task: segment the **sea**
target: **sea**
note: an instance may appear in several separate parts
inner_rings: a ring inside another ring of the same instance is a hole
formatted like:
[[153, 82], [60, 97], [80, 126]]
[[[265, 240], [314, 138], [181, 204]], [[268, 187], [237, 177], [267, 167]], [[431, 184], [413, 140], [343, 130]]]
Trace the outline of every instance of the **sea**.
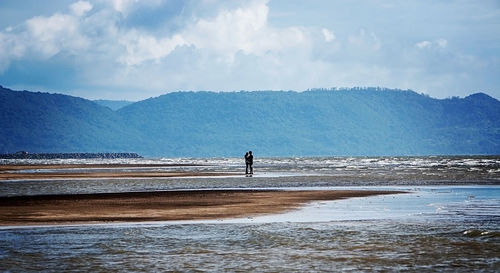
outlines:
[[[242, 173], [236, 176], [182, 178], [15, 180], [0, 181], [0, 196], [118, 192], [205, 189], [267, 189], [312, 190], [320, 189], [391, 190], [404, 191], [408, 193], [326, 201], [311, 202], [300, 208], [277, 214], [216, 220], [66, 225], [54, 226], [14, 226], [0, 227], [0, 272], [438, 272], [500, 272], [500, 156], [364, 157], [308, 157], [260, 158], [256, 154], [253, 177], [244, 177], [244, 158], [197, 158], [38, 160], [0, 160], [0, 164], [150, 164], [152, 167], [120, 168], [120, 172], [141, 171], [192, 171]], [[38, 169], [23, 172], [54, 172], [59, 171]], [[87, 171], [106, 171], [102, 168]], [[160, 168], [156, 164], [170, 164]]]

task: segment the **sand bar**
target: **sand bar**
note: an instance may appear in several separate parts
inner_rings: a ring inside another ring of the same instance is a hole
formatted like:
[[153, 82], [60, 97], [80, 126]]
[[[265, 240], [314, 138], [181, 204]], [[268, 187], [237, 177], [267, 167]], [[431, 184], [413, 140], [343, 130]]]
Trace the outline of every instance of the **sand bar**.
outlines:
[[0, 165], [0, 171], [24, 170], [45, 169], [74, 169], [83, 168], [87, 169], [102, 168], [137, 168], [146, 167], [150, 168], [157, 167], [182, 167], [203, 166], [207, 165], [189, 164], [184, 164], [178, 163], [180, 164], [8, 164]]
[[182, 191], [172, 191], [120, 193], [62, 195], [0, 197], [0, 226], [45, 225], [76, 224], [106, 223], [113, 222], [171, 221], [176, 220], [194, 220], [245, 217], [282, 212], [298, 208], [308, 202], [340, 199], [354, 197], [362, 197], [374, 195], [402, 193], [397, 191], [332, 190], [293, 191], [273, 190], [186, 190]]
[[237, 173], [215, 172], [166, 172], [157, 171], [153, 172], [91, 172], [93, 173], [86, 172], [64, 173], [66, 172], [44, 173], [0, 173], [0, 180], [38, 180], [61, 179], [84, 178], [88, 179], [91, 178], [149, 178], [176, 177], [200, 177], [221, 176], [242, 175]]
[[[149, 170], [153, 168], [184, 167], [194, 167], [202, 165], [184, 164], [42, 164], [38, 165], [0, 165], [0, 180], [38, 180], [61, 179], [90, 178], [150, 178], [173, 177], [191, 177], [224, 176], [239, 175], [239, 173], [223, 172], [177, 171], [156, 170], [154, 171]], [[52, 172], [36, 172], [36, 170], [57, 170]], [[31, 170], [31, 172], [23, 172], [23, 171]], [[133, 168], [135, 171], [128, 171]]]

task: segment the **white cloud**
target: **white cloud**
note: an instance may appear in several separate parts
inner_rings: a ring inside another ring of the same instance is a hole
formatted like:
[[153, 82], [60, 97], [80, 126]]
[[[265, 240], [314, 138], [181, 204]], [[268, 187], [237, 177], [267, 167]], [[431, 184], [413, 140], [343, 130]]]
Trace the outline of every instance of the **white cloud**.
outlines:
[[12, 59], [16, 59], [22, 57], [25, 53], [26, 50], [25, 43], [16, 36], [9, 33], [4, 34], [0, 32], [0, 74], [7, 69]]
[[247, 6], [233, 10], [223, 10], [214, 19], [202, 19], [198, 21], [194, 27], [188, 29], [184, 34], [189, 42], [199, 48], [205, 48], [214, 50], [220, 54], [225, 55], [230, 61], [239, 50], [246, 54], [262, 55], [269, 51], [278, 50], [288, 47], [292, 47], [304, 41], [304, 35], [300, 29], [291, 27], [282, 29], [271, 28], [267, 25], [267, 21], [269, 9], [267, 5], [267, 1], [253, 1]]
[[164, 2], [166, 1], [162, 0], [106, 0], [109, 4], [110, 3], [112, 8], [117, 12], [121, 13], [124, 17], [126, 17], [140, 7], [155, 7], [160, 5]]
[[170, 38], [166, 38], [158, 39], [151, 35], [141, 34], [137, 30], [133, 30], [128, 32], [125, 36], [120, 39], [120, 43], [126, 47], [126, 55], [122, 55], [119, 59], [119, 61], [127, 65], [137, 65], [150, 60], [157, 62], [162, 58], [170, 54], [175, 48], [187, 44], [180, 35], [175, 35]]
[[[185, 34], [190, 41], [199, 48], [207, 48], [232, 55], [240, 49], [247, 54], [259, 51], [259, 47], [266, 47], [267, 41], [263, 41], [259, 35], [266, 30], [268, 7], [263, 1], [251, 3], [248, 7], [240, 8], [233, 10], [224, 10], [219, 13], [216, 18], [208, 19], [202, 19], [197, 22], [195, 26], [187, 30]], [[267, 38], [272, 39], [272, 37]]]
[[87, 38], [80, 33], [78, 19], [74, 16], [62, 14], [56, 14], [49, 17], [36, 17], [29, 19], [26, 23], [27, 30], [30, 40], [29, 42], [31, 47], [42, 54], [44, 58], [49, 58], [63, 50], [71, 53], [75, 53], [90, 46]]
[[86, 35], [82, 33], [82, 26], [85, 19], [84, 15], [92, 9], [92, 5], [85, 1], [79, 1], [69, 5], [70, 13], [66, 14], [56, 13], [50, 16], [36, 16], [29, 19], [14, 28], [9, 26], [4, 32], [0, 32], [0, 73], [6, 70], [11, 62], [17, 60], [24, 58], [28, 58], [45, 60], [61, 52], [65, 52], [74, 55], [79, 54], [88, 49], [92, 42]]
[[441, 38], [432, 42], [426, 40], [416, 43], [415, 46], [420, 49], [433, 48], [438, 48], [443, 49], [447, 47], [448, 43], [449, 42], [445, 39]]
[[[217, 0], [192, 1], [138, 0], [75, 0], [65, 9], [57, 6], [53, 14], [33, 17], [34, 12], [17, 21], [5, 21], [0, 32], [0, 78], [6, 85], [11, 80], [6, 77], [18, 73], [18, 84], [23, 81], [24, 72], [16, 72], [15, 62], [26, 59], [33, 63], [43, 64], [47, 59], [62, 56], [57, 62], [75, 69], [71, 84], [67, 89], [92, 90], [116, 90], [115, 98], [119, 98], [122, 90], [130, 90], [133, 98], [138, 99], [176, 90], [302, 89], [317, 87], [371, 85], [429, 90], [430, 94], [447, 90], [480, 89], [475, 84], [486, 82], [491, 86], [498, 86], [498, 81], [489, 76], [498, 71], [500, 61], [496, 55], [480, 49], [493, 44], [498, 38], [484, 33], [494, 33], [492, 26], [498, 23], [499, 16], [490, 18], [482, 25], [466, 19], [460, 27], [448, 28], [453, 23], [439, 13], [423, 27], [402, 9], [406, 4], [395, 5], [390, 9], [381, 10], [369, 3], [359, 9], [364, 11], [362, 16], [351, 16], [352, 5], [338, 1], [319, 1], [315, 8], [299, 0], [290, 4], [260, 0], [221, 1]], [[393, 19], [399, 16], [406, 18], [400, 25], [391, 28]], [[429, 8], [416, 1], [412, 4], [425, 10]], [[483, 6], [475, 14], [482, 15], [487, 6]], [[449, 81], [451, 74], [461, 81]], [[436, 10], [450, 4], [439, 3]], [[335, 17], [326, 10], [337, 10]], [[469, 56], [470, 61], [465, 61], [464, 55]], [[12, 65], [13, 70], [3, 74]], [[142, 94], [135, 90], [149, 91]], [[46, 79], [54, 82], [59, 79]]]
[[326, 42], [330, 42], [334, 40], [335, 38], [335, 36], [333, 32], [325, 28], [322, 28], [322, 32], [325, 40]]
[[112, 5], [115, 10], [123, 14], [127, 14], [132, 5], [138, 2], [138, 0], [112, 0]]
[[72, 13], [79, 17], [82, 16], [93, 8], [93, 7], [89, 2], [85, 1], [80, 1], [73, 3], [70, 7]]
[[447, 47], [448, 41], [445, 39], [441, 39], [443, 38], [439, 39], [436, 42], [437, 46], [444, 49], [445, 48]]
[[280, 29], [272, 28], [267, 25], [268, 10], [267, 1], [253, 1], [246, 6], [231, 10], [221, 10], [215, 18], [197, 20], [194, 24], [170, 37], [158, 38], [151, 36], [138, 34], [135, 30], [126, 35], [125, 39], [120, 40], [122, 44], [127, 48], [126, 55], [121, 57], [120, 61], [129, 65], [139, 65], [144, 61], [151, 60], [158, 61], [172, 52], [177, 46], [190, 45], [198, 49], [204, 49], [212, 51], [218, 54], [222, 60], [231, 63], [234, 59], [235, 54], [239, 52], [261, 56], [270, 51], [278, 51], [286, 48], [293, 47], [305, 42], [305, 35], [301, 29], [294, 27]]
[[430, 47], [432, 43], [428, 41], [422, 41], [420, 42], [415, 44], [415, 46], [421, 49]]

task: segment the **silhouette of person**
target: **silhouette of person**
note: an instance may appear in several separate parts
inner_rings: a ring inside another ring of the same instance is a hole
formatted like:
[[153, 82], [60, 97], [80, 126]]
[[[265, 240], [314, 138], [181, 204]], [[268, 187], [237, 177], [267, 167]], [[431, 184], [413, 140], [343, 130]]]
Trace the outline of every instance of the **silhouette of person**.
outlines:
[[252, 151], [249, 151], [248, 154], [248, 163], [250, 172], [248, 173], [253, 174], [253, 156]]
[[250, 174], [249, 173], [250, 166], [249, 161], [249, 154], [250, 153], [246, 152], [245, 157], [244, 155], [246, 167], [245, 172], [246, 175]]

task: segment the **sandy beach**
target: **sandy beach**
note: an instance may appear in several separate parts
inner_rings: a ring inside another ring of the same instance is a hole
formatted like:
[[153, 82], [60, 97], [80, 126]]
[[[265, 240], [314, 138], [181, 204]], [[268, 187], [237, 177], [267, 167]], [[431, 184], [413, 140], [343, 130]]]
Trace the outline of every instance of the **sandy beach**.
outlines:
[[[192, 190], [169, 190], [142, 192], [94, 193], [88, 194], [62, 194], [0, 197], [0, 226], [23, 225], [47, 225], [116, 222], [166, 221], [175, 220], [192, 220], [246, 217], [283, 212], [298, 208], [310, 201], [333, 200], [352, 197], [361, 197], [380, 194], [393, 194], [399, 192], [387, 191], [322, 190], [300, 191], [270, 190], [252, 190], [248, 189], [234, 190], [213, 189], [209, 190], [194, 189]], [[86, 178], [98, 179], [103, 178], [138, 178], [243, 176], [241, 173], [192, 170], [183, 172], [182, 167], [194, 167], [199, 165], [183, 164], [49, 164], [27, 165], [0, 165], [0, 180], [44, 180]], [[169, 167], [181, 167], [171, 171]]]
[[[232, 175], [237, 175], [237, 173], [231, 172], [190, 172], [168, 171], [145, 171], [140, 168], [148, 168], [189, 167], [193, 167], [198, 165], [186, 164], [42, 164], [40, 165], [0, 165], [0, 180], [36, 180], [59, 179], [82, 178], [150, 178], [173, 177], [227, 176]], [[34, 170], [58, 170], [50, 172], [37, 172]], [[126, 169], [132, 169], [135, 171], [122, 171]], [[34, 172], [23, 172], [30, 170]]]
[[0, 197], [0, 226], [25, 225], [49, 225], [91, 223], [121, 222], [161, 221], [180, 220], [215, 219], [222, 218], [243, 217], [282, 212], [296, 208], [310, 201], [333, 200], [354, 197], [361, 197], [382, 194], [394, 194], [399, 192], [389, 191], [316, 190], [312, 191], [250, 190], [187, 190], [183, 191], [171, 191], [97, 194], [61, 195], [7, 197]]
[[202, 166], [195, 164], [13, 164], [9, 165], [0, 165], [0, 171], [28, 170], [43, 169], [84, 169], [113, 168], [133, 168], [150, 167], [148, 168], [157, 167], [179, 167]]

